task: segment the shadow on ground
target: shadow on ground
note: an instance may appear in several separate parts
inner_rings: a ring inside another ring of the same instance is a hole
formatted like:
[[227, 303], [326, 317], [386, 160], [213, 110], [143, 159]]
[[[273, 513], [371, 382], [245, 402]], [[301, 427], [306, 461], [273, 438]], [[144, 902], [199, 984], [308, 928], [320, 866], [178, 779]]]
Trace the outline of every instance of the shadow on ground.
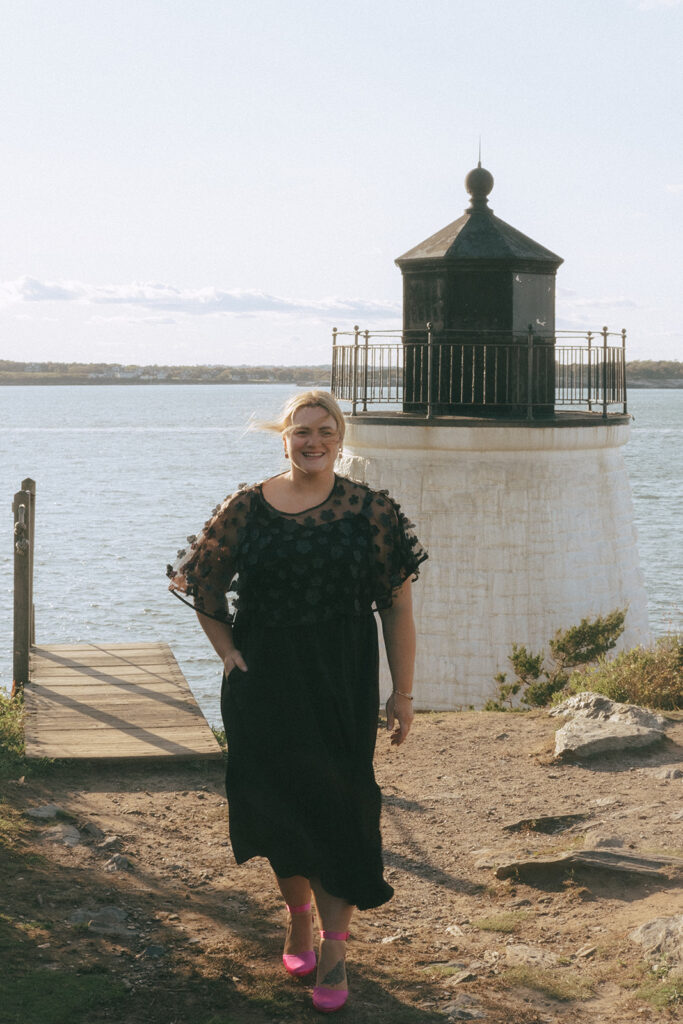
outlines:
[[[4, 1024], [95, 1024], [114, 1021], [130, 1024], [272, 1024], [321, 1019], [310, 1005], [310, 987], [287, 977], [281, 966], [282, 914], [270, 891], [261, 898], [243, 888], [202, 883], [187, 885], [136, 864], [134, 870], [105, 874], [102, 860], [90, 856], [77, 865], [60, 863], [40, 836], [48, 825], [30, 822], [21, 814], [30, 786], [8, 786], [9, 799], [0, 805], [0, 820], [9, 824], [0, 834], [0, 878], [6, 894], [0, 916], [0, 1022]], [[355, 1023], [429, 1024], [444, 1020], [444, 1015], [415, 1005], [430, 1000], [430, 982], [422, 977], [391, 976], [391, 955], [382, 956], [382, 969], [349, 956], [352, 996], [344, 1016]], [[144, 791], [156, 794], [175, 789], [220, 785], [220, 768], [191, 767], [165, 768], [163, 779], [152, 771], [145, 780]], [[89, 791], [108, 790], [116, 782], [125, 784], [123, 769], [107, 769], [88, 778]], [[111, 934], [101, 933], [91, 922], [104, 907], [115, 907], [123, 921]], [[43, 792], [60, 779], [62, 790], [74, 773], [74, 766], [55, 767], [52, 778], [39, 780]], [[177, 918], [203, 922], [199, 939], [184, 929]], [[85, 910], [85, 920], [75, 923], [72, 917], [77, 909]], [[33, 791], [28, 802], [36, 803]]]

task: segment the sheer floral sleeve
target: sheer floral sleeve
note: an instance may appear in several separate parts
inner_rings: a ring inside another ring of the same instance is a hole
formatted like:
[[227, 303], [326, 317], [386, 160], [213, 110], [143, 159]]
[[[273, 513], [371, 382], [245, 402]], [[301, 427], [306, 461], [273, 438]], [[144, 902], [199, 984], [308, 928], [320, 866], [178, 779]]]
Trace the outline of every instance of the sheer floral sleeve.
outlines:
[[370, 518], [374, 540], [374, 598], [376, 607], [380, 610], [388, 608], [392, 605], [393, 595], [407, 579], [417, 580], [420, 565], [429, 557], [414, 532], [414, 527], [401, 510], [400, 506], [384, 491], [373, 492], [369, 508]]
[[199, 535], [187, 537], [188, 548], [178, 551], [175, 563], [168, 566], [166, 572], [171, 581], [169, 588], [174, 594], [197, 611], [219, 621], [230, 623], [235, 615], [228, 599], [231, 583], [235, 575], [237, 547], [250, 510], [250, 494], [240, 489], [215, 509]]

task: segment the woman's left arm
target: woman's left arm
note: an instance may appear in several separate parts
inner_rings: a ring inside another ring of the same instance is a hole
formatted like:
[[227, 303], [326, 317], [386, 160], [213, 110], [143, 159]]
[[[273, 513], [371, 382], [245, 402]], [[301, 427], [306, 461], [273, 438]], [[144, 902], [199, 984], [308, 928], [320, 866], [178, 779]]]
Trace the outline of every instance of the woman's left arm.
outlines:
[[398, 591], [394, 593], [392, 606], [380, 611], [384, 640], [393, 686], [393, 691], [386, 704], [387, 721], [387, 731], [394, 730], [391, 736], [391, 745], [399, 745], [406, 739], [413, 720], [413, 702], [409, 695], [412, 691], [416, 645], [416, 637], [412, 606], [411, 582], [407, 579]]

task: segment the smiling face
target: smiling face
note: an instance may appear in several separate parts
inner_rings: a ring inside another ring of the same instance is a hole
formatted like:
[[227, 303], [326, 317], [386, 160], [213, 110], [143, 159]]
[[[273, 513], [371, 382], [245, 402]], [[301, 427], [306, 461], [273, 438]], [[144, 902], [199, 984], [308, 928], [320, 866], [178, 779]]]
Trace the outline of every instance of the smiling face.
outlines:
[[312, 474], [326, 473], [333, 475], [334, 465], [340, 449], [340, 436], [337, 424], [333, 416], [319, 406], [305, 406], [297, 409], [293, 415], [291, 426], [284, 436], [285, 450], [289, 458], [292, 470]]

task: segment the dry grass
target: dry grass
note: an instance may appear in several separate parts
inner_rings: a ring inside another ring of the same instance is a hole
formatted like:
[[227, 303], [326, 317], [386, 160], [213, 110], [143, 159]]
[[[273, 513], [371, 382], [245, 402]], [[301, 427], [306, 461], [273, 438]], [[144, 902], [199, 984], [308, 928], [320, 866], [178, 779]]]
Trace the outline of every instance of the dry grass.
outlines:
[[508, 911], [498, 914], [477, 918], [472, 920], [472, 924], [480, 930], [509, 934], [516, 932], [521, 924], [528, 917], [528, 913], [521, 911]]
[[500, 981], [507, 987], [520, 987], [537, 991], [549, 998], [564, 1002], [577, 1000], [582, 1001], [590, 998], [594, 990], [593, 981], [582, 971], [580, 975], [576, 969], [553, 969], [522, 965], [506, 970], [500, 977]]
[[674, 710], [683, 708], [683, 639], [675, 634], [660, 639], [653, 648], [638, 647], [622, 652], [612, 659], [601, 658], [596, 666], [573, 674], [567, 687], [559, 694], [559, 699], [564, 699], [569, 695], [587, 690], [602, 694], [613, 700], [661, 710]]
[[636, 993], [637, 998], [647, 1002], [659, 1009], [683, 1005], [683, 977], [674, 977], [653, 979], [641, 987]]

